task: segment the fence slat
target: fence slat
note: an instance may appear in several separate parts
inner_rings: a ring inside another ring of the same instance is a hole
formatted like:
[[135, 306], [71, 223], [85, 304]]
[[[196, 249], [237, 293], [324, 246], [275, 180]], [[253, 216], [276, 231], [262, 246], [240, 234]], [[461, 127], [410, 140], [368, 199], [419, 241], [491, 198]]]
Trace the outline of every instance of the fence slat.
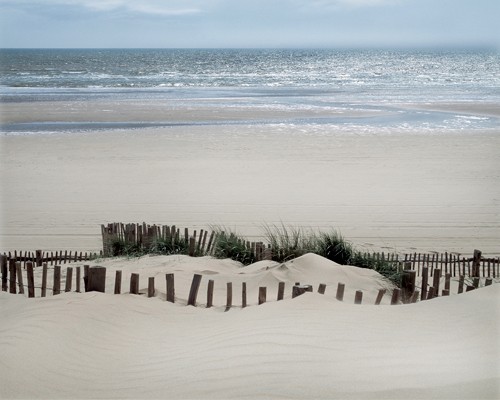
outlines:
[[377, 297], [375, 301], [375, 305], [380, 305], [382, 299], [386, 292], [386, 290], [384, 287], [383, 289], [379, 289], [379, 291], [377, 295]]
[[149, 277], [148, 280], [148, 298], [154, 297], [155, 294], [155, 290], [154, 277]]
[[114, 290], [114, 294], [121, 294], [122, 275], [122, 271], [120, 270], [116, 270], [115, 273], [115, 279]]
[[19, 290], [19, 294], [24, 294], [24, 287], [22, 271], [21, 262], [16, 262], [16, 273], [18, 282]]
[[175, 303], [175, 292], [174, 279], [174, 275], [173, 273], [170, 273], [166, 274], [166, 290], [167, 292], [166, 297], [166, 301], [173, 303]]
[[202, 277], [202, 275], [196, 274], [193, 277], [193, 278], [189, 295], [188, 300], [188, 305], [195, 306], [196, 306], [196, 300], [198, 292]]
[[267, 287], [259, 287], [258, 304], [260, 305], [266, 302]]
[[214, 280], [210, 280], [208, 281], [207, 292], [207, 308], [211, 308], [213, 305], [213, 300], [214, 284]]
[[72, 267], [68, 267], [66, 273], [65, 292], [70, 292], [72, 287], [72, 275], [73, 269]]
[[324, 294], [326, 289], [326, 284], [320, 284], [318, 288], [318, 293], [320, 294]]
[[28, 297], [30, 298], [34, 298], [35, 296], [34, 279], [33, 262], [27, 262], [26, 269], [27, 267], [27, 275], [28, 293]]
[[53, 295], [57, 295], [60, 294], [61, 271], [61, 266], [57, 265], [55, 267], [54, 265], [53, 285]]
[[357, 304], [362, 304], [363, 292], [361, 290], [357, 290], [355, 293], [355, 298], [354, 303]]
[[438, 297], [439, 293], [440, 280], [441, 276], [441, 270], [439, 269], [435, 269], [434, 272], [433, 278], [433, 282], [434, 292], [433, 297]]
[[277, 301], [279, 301], [283, 300], [284, 296], [285, 288], [285, 282], [279, 282], [278, 287]]
[[46, 297], [47, 279], [48, 271], [48, 267], [47, 263], [43, 263], [42, 270], [42, 280], [41, 293], [41, 297]]
[[0, 255], [0, 259], [1, 279], [1, 290], [3, 291], [7, 291], [8, 289], [8, 284], [7, 286], [8, 278], [8, 262], [7, 257], [5, 254], [1, 254], [3, 255]]
[[247, 305], [247, 289], [246, 282], [242, 282], [242, 308], [245, 308]]
[[131, 274], [130, 283], [130, 293], [133, 294], [139, 294], [139, 274], [137, 273], [133, 273]]
[[393, 291], [391, 299], [391, 305], [396, 305], [399, 303], [401, 291], [399, 290], [401, 289], [395, 288]]
[[230, 310], [232, 306], [232, 283], [230, 282], [228, 282], [226, 286], [227, 286], [227, 295], [226, 308], [225, 310], [226, 312]]
[[345, 284], [343, 283], [338, 283], [337, 291], [336, 295], [336, 299], [340, 301], [343, 301], [345, 288]]
[[17, 292], [16, 283], [16, 259], [14, 258], [15, 259], [10, 259], [9, 264], [9, 293], [14, 294], [18, 293]]

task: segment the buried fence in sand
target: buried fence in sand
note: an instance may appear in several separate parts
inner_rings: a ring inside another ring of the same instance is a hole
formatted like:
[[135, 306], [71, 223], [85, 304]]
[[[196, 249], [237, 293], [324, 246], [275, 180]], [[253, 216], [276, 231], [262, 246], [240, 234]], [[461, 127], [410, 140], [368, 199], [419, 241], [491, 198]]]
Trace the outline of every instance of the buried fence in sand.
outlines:
[[[23, 263], [25, 269], [28, 262], [32, 262], [39, 266], [45, 263], [51, 265], [94, 260], [100, 257], [111, 257], [116, 255], [116, 245], [143, 250], [147, 250], [159, 239], [165, 241], [171, 240], [173, 246], [184, 242], [185, 254], [193, 257], [197, 256], [214, 255], [215, 246], [219, 233], [211, 232], [201, 229], [198, 234], [195, 229], [191, 234], [186, 227], [181, 238], [181, 229], [174, 226], [115, 223], [101, 226], [103, 249], [99, 253], [70, 251], [66, 250], [62, 251], [50, 252], [40, 250], [32, 251], [15, 251], [2, 254], [8, 261], [13, 260]], [[418, 277], [423, 277], [424, 267], [432, 277], [435, 270], [440, 270], [443, 276], [449, 273], [452, 277], [464, 276], [469, 277], [500, 278], [500, 257], [483, 257], [480, 251], [476, 250], [472, 256], [466, 256], [456, 253], [408, 253], [404, 254], [377, 252], [362, 254], [367, 259], [382, 261], [395, 266], [401, 271], [406, 270], [414, 270]], [[262, 242], [253, 242], [240, 240], [255, 261], [273, 259], [276, 250]]]
[[[148, 250], [159, 239], [170, 245], [182, 246], [185, 255], [196, 256], [214, 255], [219, 233], [200, 230], [199, 235], [195, 230], [191, 235], [186, 227], [181, 238], [181, 231], [176, 226], [114, 223], [107, 226], [102, 225], [103, 250], [99, 254], [79, 253], [69, 251], [50, 253], [39, 250], [32, 252], [17, 252], [0, 255], [2, 291], [25, 294], [26, 289], [28, 297], [35, 297], [35, 289], [40, 289], [40, 297], [45, 297], [48, 291], [55, 295], [61, 293], [61, 280], [65, 279], [64, 292], [71, 292], [74, 279], [76, 292], [86, 291], [105, 291], [106, 283], [106, 271], [104, 267], [83, 265], [83, 274], [80, 266], [67, 268], [63, 271], [61, 265], [72, 262], [96, 260], [99, 256], [106, 257], [114, 255], [116, 245], [133, 247], [139, 250]], [[433, 254], [407, 254], [403, 255], [379, 253], [363, 254], [367, 258], [385, 262], [394, 266], [400, 271], [402, 276], [401, 289], [394, 289], [391, 294], [391, 304], [412, 303], [418, 300], [427, 300], [451, 294], [450, 283], [453, 277], [458, 286], [457, 293], [492, 284], [492, 278], [500, 278], [500, 259], [483, 257], [479, 250], [475, 250], [472, 257], [465, 257], [455, 253]], [[202, 275], [195, 274], [187, 300], [175, 297], [174, 274], [166, 274], [166, 300], [172, 302], [183, 302], [195, 306]], [[238, 241], [251, 253], [254, 261], [271, 260], [276, 250], [262, 242]], [[139, 294], [139, 274], [131, 273], [129, 294]], [[292, 289], [292, 298], [304, 292], [313, 290], [312, 285], [301, 285], [297, 282]], [[214, 280], [208, 280], [206, 306], [210, 308], [213, 304]], [[226, 282], [227, 297], [226, 310], [233, 306], [233, 282]], [[159, 297], [159, 292], [155, 288], [154, 277], [149, 277], [148, 283], [147, 297]], [[116, 271], [114, 286], [114, 294], [121, 294], [122, 271]], [[258, 287], [258, 305], [267, 301], [267, 287]], [[241, 292], [241, 307], [247, 307], [247, 290], [246, 283], [242, 283]], [[336, 297], [339, 301], [344, 299], [345, 284], [339, 282], [336, 289]], [[279, 282], [277, 300], [283, 300], [285, 291], [285, 282]], [[35, 286], [35, 269], [42, 269], [41, 282], [40, 286]], [[385, 289], [380, 289], [374, 304], [380, 304], [383, 297], [387, 294]], [[358, 290], [355, 294], [354, 303], [362, 304], [363, 292]], [[324, 294], [327, 286], [321, 283], [318, 288], [319, 293]], [[23, 281], [23, 270], [26, 271], [26, 286]], [[49, 273], [52, 284], [48, 287]], [[415, 283], [418, 276], [420, 284]]]
[[[2, 291], [8, 292], [12, 294], [27, 294], [29, 298], [35, 297], [35, 289], [40, 289], [40, 297], [46, 297], [49, 290], [54, 295], [61, 294], [62, 269], [60, 265], [49, 267], [47, 263], [43, 263], [42, 268], [41, 286], [35, 286], [35, 263], [28, 261], [25, 267], [27, 284], [24, 284], [21, 262], [13, 260], [7, 260], [7, 256], [1, 255], [0, 261], [2, 275]], [[445, 274], [444, 287], [440, 293], [440, 286], [442, 282], [441, 269], [435, 269], [431, 280], [428, 274], [429, 269], [423, 267], [421, 285], [416, 284], [416, 271], [410, 270], [404, 270], [402, 277], [402, 287], [393, 289], [391, 293], [387, 293], [387, 289], [379, 289], [374, 305], [379, 305], [386, 294], [391, 296], [390, 305], [414, 303], [420, 300], [429, 300], [440, 296], [450, 296], [451, 274]], [[81, 292], [83, 282], [83, 291], [88, 292], [93, 291], [106, 292], [106, 267], [83, 265], [83, 275], [80, 266], [75, 267], [75, 292]], [[175, 278], [174, 273], [166, 273], [165, 278], [166, 289], [165, 294], [165, 300], [172, 303], [178, 303], [196, 306], [199, 289], [203, 276], [194, 273], [187, 300], [176, 297], [175, 290]], [[155, 286], [155, 277], [149, 277], [147, 289], [144, 293], [139, 291], [139, 273], [130, 273], [130, 289], [128, 293], [150, 297], [161, 297]], [[458, 294], [478, 288], [480, 284], [480, 278], [473, 278], [471, 282], [466, 283], [466, 279], [462, 274], [458, 281]], [[294, 298], [304, 293], [313, 291], [312, 285], [296, 282], [292, 287], [291, 297]], [[225, 311], [237, 306], [233, 302], [233, 282], [226, 282], [226, 298]], [[205, 308], [213, 308], [214, 288], [214, 280], [208, 280]], [[71, 292], [73, 288], [73, 267], [67, 267], [65, 273], [65, 281], [64, 292]], [[116, 270], [114, 280], [114, 294], [122, 294], [122, 270]], [[268, 302], [267, 293], [267, 287], [261, 285], [258, 289], [258, 305]], [[241, 282], [241, 308], [247, 307], [247, 283]], [[345, 283], [339, 282], [336, 288], [336, 300], [344, 301]], [[279, 282], [276, 301], [284, 300], [285, 295], [285, 282]], [[354, 300], [354, 304], [362, 304], [364, 293], [360, 290], [356, 290]], [[318, 294], [325, 294], [327, 284], [320, 284], [317, 290]], [[487, 278], [483, 282], [484, 286], [490, 286], [493, 282], [492, 278]], [[48, 286], [49, 278], [49, 270], [52, 275], [50, 279], [51, 287]]]

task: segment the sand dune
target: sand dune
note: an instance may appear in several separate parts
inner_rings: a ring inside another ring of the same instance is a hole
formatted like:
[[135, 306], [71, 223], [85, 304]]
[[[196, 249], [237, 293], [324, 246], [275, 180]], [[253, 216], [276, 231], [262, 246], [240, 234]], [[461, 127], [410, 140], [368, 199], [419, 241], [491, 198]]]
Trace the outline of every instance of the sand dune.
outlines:
[[[326, 399], [498, 398], [500, 391], [499, 323], [498, 319], [500, 286], [496, 285], [467, 293], [410, 305], [388, 306], [354, 305], [348, 292], [344, 302], [337, 301], [329, 285], [325, 295], [309, 293], [294, 299], [290, 298], [291, 283], [297, 279], [304, 283], [332, 283], [343, 280], [347, 289], [363, 289], [367, 295], [384, 283], [375, 272], [338, 265], [314, 255], [307, 255], [284, 264], [261, 262], [245, 268], [233, 261], [179, 256], [108, 260], [101, 263], [111, 276], [113, 270], [121, 268], [125, 277], [130, 272], [141, 272], [141, 287], [148, 276], [157, 276], [157, 298], [125, 294], [67, 293], [52, 297], [32, 299], [0, 292], [0, 398], [138, 398], [203, 399], [207, 398]], [[192, 273], [202, 273], [204, 285], [210, 278], [215, 280], [217, 308], [205, 309], [200, 288], [199, 307], [184, 306]], [[235, 283], [247, 281], [252, 305], [244, 309], [236, 306], [228, 312], [222, 312], [225, 301], [225, 283], [229, 279]], [[260, 285], [275, 285], [278, 280], [286, 280], [287, 286], [285, 300], [256, 306], [256, 288]], [[164, 273], [174, 270], [178, 300], [174, 305], [163, 300]], [[107, 291], [111, 291], [113, 279], [108, 279]]]

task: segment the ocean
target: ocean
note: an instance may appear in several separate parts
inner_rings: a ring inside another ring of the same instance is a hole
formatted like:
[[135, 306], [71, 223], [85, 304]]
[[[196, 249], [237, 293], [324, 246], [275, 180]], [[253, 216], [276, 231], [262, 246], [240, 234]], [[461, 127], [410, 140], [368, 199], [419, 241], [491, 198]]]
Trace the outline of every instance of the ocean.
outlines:
[[[500, 125], [499, 117], [483, 111], [500, 105], [500, 56], [498, 52], [483, 50], [438, 51], [269, 49], [1, 49], [0, 54], [0, 103], [37, 102], [98, 102], [110, 104], [133, 103], [138, 106], [159, 105], [178, 111], [193, 110], [187, 118], [168, 115], [164, 118], [129, 118], [125, 121], [111, 118], [95, 120], [64, 120], [2, 121], [0, 128], [3, 134], [24, 134], [115, 129], [192, 124], [288, 124], [308, 126], [317, 130], [326, 125], [341, 131], [364, 133], [397, 132], [421, 132], [498, 129]], [[214, 109], [249, 110], [258, 112], [251, 118], [213, 118], [193, 115], [199, 107]], [[457, 104], [483, 106], [480, 112], [451, 112], [445, 107], [431, 108], [429, 104], [445, 105]]]

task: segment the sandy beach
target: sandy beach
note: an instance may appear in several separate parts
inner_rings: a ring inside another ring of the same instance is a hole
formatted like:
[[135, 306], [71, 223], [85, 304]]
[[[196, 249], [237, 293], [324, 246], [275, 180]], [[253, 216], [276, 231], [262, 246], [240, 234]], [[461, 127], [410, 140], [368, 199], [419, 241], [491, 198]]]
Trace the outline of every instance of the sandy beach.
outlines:
[[[376, 135], [347, 128], [340, 130], [327, 124], [308, 124], [307, 129], [290, 121], [306, 112], [287, 110], [288, 122], [260, 124], [236, 121], [253, 115], [256, 120], [270, 118], [270, 111], [240, 107], [235, 110], [213, 108], [176, 111], [174, 107], [149, 107], [126, 102], [115, 106], [97, 101], [89, 103], [7, 103], [2, 105], [2, 122], [23, 122], [27, 124], [114, 121], [124, 123], [140, 121], [159, 125], [133, 129], [126, 126], [111, 130], [86, 126], [81, 132], [1, 136], [2, 228], [0, 239], [2, 250], [67, 249], [82, 251], [99, 250], [101, 246], [99, 225], [110, 222], [147, 222], [202, 229], [212, 225], [225, 225], [252, 239], [263, 234], [262, 224], [284, 224], [324, 230], [338, 229], [357, 246], [370, 251], [445, 251], [469, 253], [478, 247], [486, 254], [498, 255], [500, 220], [498, 212], [500, 158], [497, 150], [500, 146], [498, 131], [400, 132], [379, 130]], [[448, 105], [448, 111], [465, 112], [464, 105]], [[361, 118], [355, 111], [343, 109], [337, 112]], [[218, 119], [235, 123], [217, 125]], [[284, 116], [274, 110], [276, 119]]]

